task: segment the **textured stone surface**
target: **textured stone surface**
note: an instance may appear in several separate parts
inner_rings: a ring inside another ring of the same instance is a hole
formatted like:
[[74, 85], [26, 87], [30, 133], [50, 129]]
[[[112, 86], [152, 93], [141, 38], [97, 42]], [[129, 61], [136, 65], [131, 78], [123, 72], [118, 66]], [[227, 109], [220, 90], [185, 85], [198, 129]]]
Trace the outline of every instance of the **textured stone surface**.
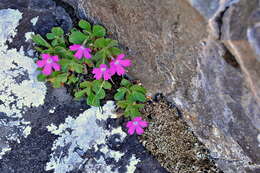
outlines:
[[258, 0], [254, 0], [248, 1], [244, 0], [240, 0], [239, 2], [231, 6], [225, 13], [223, 19], [222, 35], [222, 39], [225, 44], [236, 58], [240, 65], [250, 86], [260, 106], [260, 82], [259, 78], [260, 70], [260, 54], [259, 50], [260, 46], [260, 13], [259, 9], [260, 5]]
[[75, 101], [67, 92], [65, 88], [58, 89], [54, 89], [36, 79], [37, 71], [33, 56], [35, 52], [31, 50], [32, 46], [30, 39], [30, 35], [34, 32], [44, 35], [54, 26], [62, 26], [65, 31], [72, 27], [72, 21], [66, 8], [61, 7], [50, 0], [17, 0], [6, 1], [2, 0], [0, 6], [0, 81], [0, 173], [49, 173], [54, 172], [59, 173], [74, 172], [101, 173], [110, 171], [124, 173], [152, 171], [159, 173], [167, 173], [138, 141], [136, 136], [127, 136], [121, 127], [124, 121], [113, 117], [114, 107], [111, 101], [102, 109], [107, 111], [102, 113], [98, 108], [90, 108], [83, 102]]
[[[260, 108], [247, 82], [249, 78], [244, 72], [244, 64], [240, 61], [236, 62], [237, 56], [231, 50], [231, 54], [218, 38], [222, 35], [220, 27], [224, 27], [222, 13], [228, 7], [235, 5], [239, 0], [206, 1], [196, 0], [185, 1], [181, 0], [134, 0], [130, 1], [122, 0], [81, 0], [90, 20], [104, 24], [122, 44], [135, 64], [134, 68], [130, 70], [130, 74], [140, 79], [152, 93], [161, 92], [168, 96], [169, 100], [174, 102], [183, 112], [183, 116], [203, 142], [211, 151], [212, 157], [216, 158], [218, 165], [226, 172], [256, 172], [260, 164], [260, 154], [258, 136], [260, 132]], [[246, 9], [250, 11], [250, 7], [243, 9], [240, 16], [246, 15]], [[244, 27], [235, 25], [233, 30], [236, 31]], [[255, 76], [259, 76], [259, 72], [255, 70]], [[255, 83], [259, 82], [259, 78], [254, 80]], [[243, 5], [247, 7], [255, 1], [248, 4]], [[239, 23], [240, 18], [234, 20]], [[241, 19], [246, 23], [248, 19]], [[257, 36], [257, 30], [253, 33]], [[242, 36], [246, 38], [245, 32]], [[254, 90], [258, 92], [259, 88]], [[245, 3], [249, 1], [241, 1]]]
[[[190, 65], [195, 63], [194, 59], [188, 56], [196, 56], [193, 52], [193, 45], [197, 43], [207, 34], [206, 31], [205, 24], [202, 17], [198, 15], [194, 9], [190, 8], [188, 3], [177, 0], [169, 0], [161, 1], [157, 0], [149, 1], [144, 0], [122, 1], [113, 0], [109, 1], [99, 0], [87, 0], [82, 2], [89, 16], [88, 17], [105, 25], [114, 35], [126, 49], [134, 62], [135, 67], [130, 69], [130, 74], [140, 79], [150, 90], [153, 93], [159, 92], [170, 93], [178, 80], [178, 76], [172, 75], [183, 65], [179, 64], [184, 62], [188, 69]], [[174, 61], [178, 61], [181, 63], [174, 63]], [[179, 25], [181, 21], [183, 25]], [[194, 13], [196, 15], [189, 15]]]

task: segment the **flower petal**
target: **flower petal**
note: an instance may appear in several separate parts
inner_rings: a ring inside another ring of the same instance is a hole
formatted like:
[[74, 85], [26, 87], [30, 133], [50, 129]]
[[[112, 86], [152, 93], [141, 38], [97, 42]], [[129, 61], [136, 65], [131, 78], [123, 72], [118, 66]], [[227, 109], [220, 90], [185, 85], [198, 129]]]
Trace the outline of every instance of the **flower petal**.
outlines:
[[37, 62], [37, 66], [41, 68], [46, 64], [46, 60], [38, 60]]
[[125, 56], [125, 54], [119, 54], [117, 57], [118, 60], [120, 60], [124, 58]]
[[84, 50], [81, 49], [77, 50], [77, 51], [74, 56], [78, 59], [81, 59], [83, 55], [83, 51]]
[[85, 48], [86, 51], [91, 52], [93, 51], [89, 48]]
[[133, 135], [134, 133], [136, 128], [133, 126], [128, 129], [128, 134]]
[[46, 64], [42, 72], [44, 73], [42, 74], [49, 75], [52, 73], [52, 66], [50, 64]]
[[144, 131], [141, 127], [137, 126], [136, 128], [136, 132], [139, 136], [140, 135], [144, 133]]
[[142, 128], [143, 126], [143, 128], [148, 126], [148, 123], [145, 121], [139, 121], [138, 123]]
[[101, 63], [100, 68], [106, 68], [107, 70], [107, 65], [106, 64], [102, 64]]
[[43, 60], [46, 60], [51, 57], [49, 54], [43, 54], [41, 55]]
[[88, 50], [84, 49], [83, 52], [84, 50], [84, 54], [85, 58], [90, 59], [91, 57], [91, 55]]
[[102, 73], [100, 69], [98, 68], [94, 68], [92, 72], [94, 75], [95, 73], [94, 78], [96, 78], [97, 80], [101, 79], [102, 75]]
[[116, 67], [116, 71], [118, 75], [122, 75], [125, 74], [125, 70], [124, 69], [121, 65], [117, 65]]
[[140, 117], [136, 117], [132, 120], [134, 121], [138, 121], [138, 122], [142, 120], [142, 117], [138, 116]]
[[116, 72], [116, 67], [114, 66], [110, 66], [109, 70], [108, 68], [110, 75], [111, 73], [111, 76], [115, 74]]
[[52, 63], [52, 67], [57, 71], [59, 71], [61, 69], [60, 64], [54, 63]]
[[68, 48], [73, 51], [74, 51], [78, 50], [81, 46], [82, 45], [76, 44], [72, 45]]
[[58, 56], [56, 55], [57, 56], [52, 56], [51, 58], [54, 62], [58, 62], [59, 60]]
[[119, 60], [119, 62], [121, 65], [126, 67], [131, 66], [131, 60], [127, 59], [123, 60]]
[[127, 128], [129, 128], [133, 126], [133, 122], [132, 121], [128, 121], [126, 125]]
[[104, 80], [108, 80], [111, 79], [111, 74], [110, 76], [109, 70], [106, 70], [104, 73]]

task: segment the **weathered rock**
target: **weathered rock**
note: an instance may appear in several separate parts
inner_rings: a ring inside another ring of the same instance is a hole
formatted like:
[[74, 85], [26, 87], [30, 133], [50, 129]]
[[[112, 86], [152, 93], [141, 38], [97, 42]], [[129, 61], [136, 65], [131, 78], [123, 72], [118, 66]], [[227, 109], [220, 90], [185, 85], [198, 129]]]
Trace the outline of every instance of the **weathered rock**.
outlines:
[[28, 56], [35, 53], [31, 50], [32, 44], [30, 40], [30, 35], [33, 31], [44, 35], [54, 26], [60, 26], [67, 30], [72, 27], [72, 21], [69, 15], [62, 7], [56, 6], [54, 2], [50, 0], [30, 0], [17, 0], [5, 1], [0, 1], [0, 65], [1, 63], [0, 73], [0, 173], [24, 173], [33, 172], [37, 173], [54, 172], [58, 173], [75, 172], [89, 172], [90, 168], [94, 172], [144, 172], [153, 170], [158, 173], [166, 173], [165, 169], [159, 165], [138, 141], [136, 136], [128, 136], [121, 127], [124, 121], [111, 117], [114, 111], [113, 103], [109, 102], [104, 108], [105, 112], [101, 112], [98, 108], [91, 108], [83, 102], [74, 101], [65, 88], [57, 89], [48, 86], [44, 83], [37, 81], [36, 76], [39, 72], [33, 58]]
[[[221, 35], [222, 12], [228, 7], [235, 4], [239, 0], [213, 1], [191, 0], [187, 1], [179, 0], [134, 0], [130, 1], [104, 0], [81, 0], [90, 20], [104, 24], [124, 46], [129, 56], [136, 63], [130, 71], [131, 76], [139, 78], [152, 93], [161, 92], [182, 109], [184, 117], [204, 144], [210, 149], [213, 156], [223, 171], [228, 172], [256, 172], [260, 164], [260, 152], [257, 137], [260, 133], [260, 108], [247, 82], [249, 77], [243, 73], [245, 68], [253, 68], [255, 78], [260, 73], [254, 68], [258, 67], [256, 57], [251, 58], [255, 64], [245, 66], [241, 60], [249, 58], [244, 53], [242, 58], [236, 63], [237, 56], [234, 52], [230, 53], [218, 39]], [[231, 29], [226, 30], [238, 34], [243, 25], [232, 25]], [[239, 16], [247, 15], [246, 9], [250, 11], [250, 4], [244, 4], [246, 1], [240, 2], [246, 6]], [[246, 23], [247, 18], [233, 18], [238, 24], [241, 19]], [[256, 85], [259, 81], [259, 77], [253, 80]], [[254, 92], [259, 92], [259, 88], [254, 88]], [[255, 28], [254, 36], [259, 32]], [[246, 40], [246, 31], [242, 36]], [[258, 42], [253, 36], [253, 42]], [[232, 45], [238, 45], [233, 40]], [[238, 50], [238, 46], [231, 49]], [[239, 7], [234, 7], [239, 11]]]
[[259, 24], [260, 20], [260, 13], [259, 9], [260, 5], [258, 0], [254, 0], [248, 1], [244, 0], [240, 0], [239, 2], [231, 6], [225, 13], [223, 19], [222, 35], [222, 39], [225, 44], [235, 57], [239, 63], [241, 68], [243, 71], [251, 89], [256, 97], [260, 106], [260, 82], [259, 78], [260, 70], [260, 54], [259, 50], [260, 46], [260, 28]]

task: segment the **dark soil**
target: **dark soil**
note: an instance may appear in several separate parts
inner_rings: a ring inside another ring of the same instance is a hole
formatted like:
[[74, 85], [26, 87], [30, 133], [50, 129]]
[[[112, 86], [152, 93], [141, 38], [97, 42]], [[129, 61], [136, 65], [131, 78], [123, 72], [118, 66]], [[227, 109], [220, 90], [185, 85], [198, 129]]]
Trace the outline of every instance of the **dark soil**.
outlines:
[[222, 173], [215, 165], [214, 161], [210, 157], [209, 153], [205, 146], [200, 142], [190, 129], [188, 125], [181, 119], [178, 112], [176, 108], [168, 103], [163, 97], [157, 101], [153, 101], [146, 104], [143, 110], [143, 116], [149, 123], [149, 127], [145, 131], [145, 132], [139, 139], [143, 144], [159, 162], [162, 166], [172, 173]]

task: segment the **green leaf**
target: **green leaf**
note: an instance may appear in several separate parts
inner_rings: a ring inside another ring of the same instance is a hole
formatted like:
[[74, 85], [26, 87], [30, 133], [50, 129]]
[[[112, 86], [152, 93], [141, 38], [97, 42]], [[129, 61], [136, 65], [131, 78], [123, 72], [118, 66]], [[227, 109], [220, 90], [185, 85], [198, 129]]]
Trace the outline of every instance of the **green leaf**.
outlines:
[[80, 90], [82, 91], [75, 92], [74, 96], [76, 99], [80, 99], [81, 98], [86, 94], [86, 90]]
[[93, 35], [97, 37], [104, 37], [106, 34], [106, 29], [103, 27], [99, 25], [94, 25], [93, 28]]
[[124, 86], [128, 87], [127, 86], [131, 85], [131, 82], [128, 80], [124, 79], [123, 78], [120, 84], [120, 85]]
[[92, 85], [92, 83], [88, 81], [83, 81], [85, 82], [80, 83], [80, 88], [85, 88], [93, 86]]
[[97, 93], [100, 89], [102, 87], [101, 84], [102, 86], [101, 80], [94, 80], [92, 83], [93, 87], [93, 91], [95, 91]]
[[106, 58], [106, 54], [104, 50], [99, 50], [101, 51], [97, 51], [94, 57], [91, 58], [95, 61], [96, 61], [100, 60], [101, 58], [101, 60], [105, 58]]
[[59, 71], [55, 71], [51, 73], [53, 74], [50, 75], [50, 78], [53, 78], [59, 75], [60, 72]]
[[61, 74], [55, 75], [53, 83], [53, 87], [56, 88], [60, 88], [62, 85], [63, 82], [64, 84], [67, 80], [67, 73], [63, 73]]
[[43, 53], [44, 50], [39, 47], [35, 46], [37, 47], [34, 47], [37, 51]]
[[79, 23], [79, 27], [89, 32], [91, 32], [91, 27], [90, 23], [84, 20], [80, 20]]
[[94, 46], [97, 48], [105, 48], [107, 46], [106, 41], [106, 39], [104, 38], [100, 38], [98, 39], [94, 42]]
[[66, 83], [71, 84], [72, 84], [76, 83], [79, 79], [76, 77], [74, 76], [76, 75], [71, 75], [69, 78], [68, 82]]
[[63, 29], [60, 27], [53, 27], [51, 31], [51, 32], [57, 36], [62, 36], [64, 33]]
[[138, 109], [140, 109], [144, 108], [144, 104], [134, 104], [133, 106]]
[[107, 43], [107, 47], [111, 47], [109, 48], [113, 47], [118, 46], [118, 41], [106, 38], [108, 39], [106, 39]]
[[139, 92], [133, 91], [132, 95], [135, 101], [145, 102], [146, 100], [146, 98], [144, 94]]
[[52, 83], [54, 88], [58, 88], [62, 87], [62, 83], [60, 81], [56, 80], [55, 79], [53, 83]]
[[121, 54], [122, 52], [119, 48], [113, 47], [112, 47], [108, 50], [110, 50], [111, 54], [115, 56]]
[[56, 78], [56, 80], [60, 81], [61, 83], [65, 83], [67, 80], [67, 73], [62, 73], [64, 74], [59, 74]]
[[47, 39], [52, 40], [56, 37], [55, 36], [53, 33], [47, 33], [46, 35]]
[[74, 63], [70, 64], [72, 69], [76, 71], [78, 73], [83, 73], [83, 65], [77, 63]]
[[87, 104], [89, 105], [96, 106], [100, 106], [100, 100], [96, 98], [94, 94], [91, 92], [88, 94], [87, 100]]
[[47, 77], [48, 76], [46, 76], [43, 74], [38, 74], [37, 77], [38, 81], [45, 81]]
[[83, 58], [83, 62], [87, 64], [89, 67], [93, 67], [94, 65], [92, 61], [92, 58], [90, 59]]
[[[67, 50], [63, 47], [59, 46], [58, 46], [54, 48], [55, 53], [53, 54], [56, 54], [60, 56], [61, 57], [67, 58], [70, 59], [74, 59], [73, 53], [72, 52]], [[61, 60], [63, 60], [62, 58]]]
[[105, 95], [105, 90], [101, 88], [100, 89], [99, 91], [95, 93], [95, 98], [101, 99], [105, 98], [106, 94]]
[[111, 89], [112, 87], [111, 83], [107, 81], [104, 81], [103, 88], [107, 89]]
[[125, 94], [124, 92], [118, 92], [114, 95], [114, 99], [118, 101], [118, 100], [122, 100], [124, 98]]
[[137, 116], [141, 115], [140, 111], [132, 105], [128, 105], [124, 113], [125, 116], [131, 116], [129, 117], [133, 118]]
[[46, 49], [42, 51], [42, 53], [49, 54], [53, 54], [54, 53], [53, 49], [49, 48], [51, 49]]
[[84, 41], [85, 40], [88, 38], [86, 35], [79, 31], [75, 31], [74, 33], [73, 31], [69, 37], [69, 41], [74, 44], [82, 44]]
[[130, 90], [140, 92], [144, 94], [146, 94], [146, 92], [147, 92], [145, 88], [139, 85], [133, 85], [130, 89]]
[[119, 88], [118, 90], [117, 88], [117, 92], [114, 96], [115, 101], [116, 100], [120, 100], [124, 99], [125, 95], [125, 94], [127, 91], [127, 89], [125, 88]]
[[59, 63], [61, 66], [63, 70], [67, 71], [68, 68], [72, 61], [68, 59], [61, 59], [59, 62]]
[[47, 48], [51, 48], [51, 45], [43, 38], [38, 34], [37, 35], [33, 35], [32, 38], [33, 41], [37, 44], [41, 46], [43, 46]]
[[117, 101], [117, 103], [116, 103], [118, 107], [122, 108], [126, 108], [129, 104], [130, 105], [134, 103], [129, 100], [123, 100], [121, 101]]
[[55, 47], [56, 46], [58, 45], [58, 41], [59, 40], [56, 39], [52, 40], [51, 45]]

